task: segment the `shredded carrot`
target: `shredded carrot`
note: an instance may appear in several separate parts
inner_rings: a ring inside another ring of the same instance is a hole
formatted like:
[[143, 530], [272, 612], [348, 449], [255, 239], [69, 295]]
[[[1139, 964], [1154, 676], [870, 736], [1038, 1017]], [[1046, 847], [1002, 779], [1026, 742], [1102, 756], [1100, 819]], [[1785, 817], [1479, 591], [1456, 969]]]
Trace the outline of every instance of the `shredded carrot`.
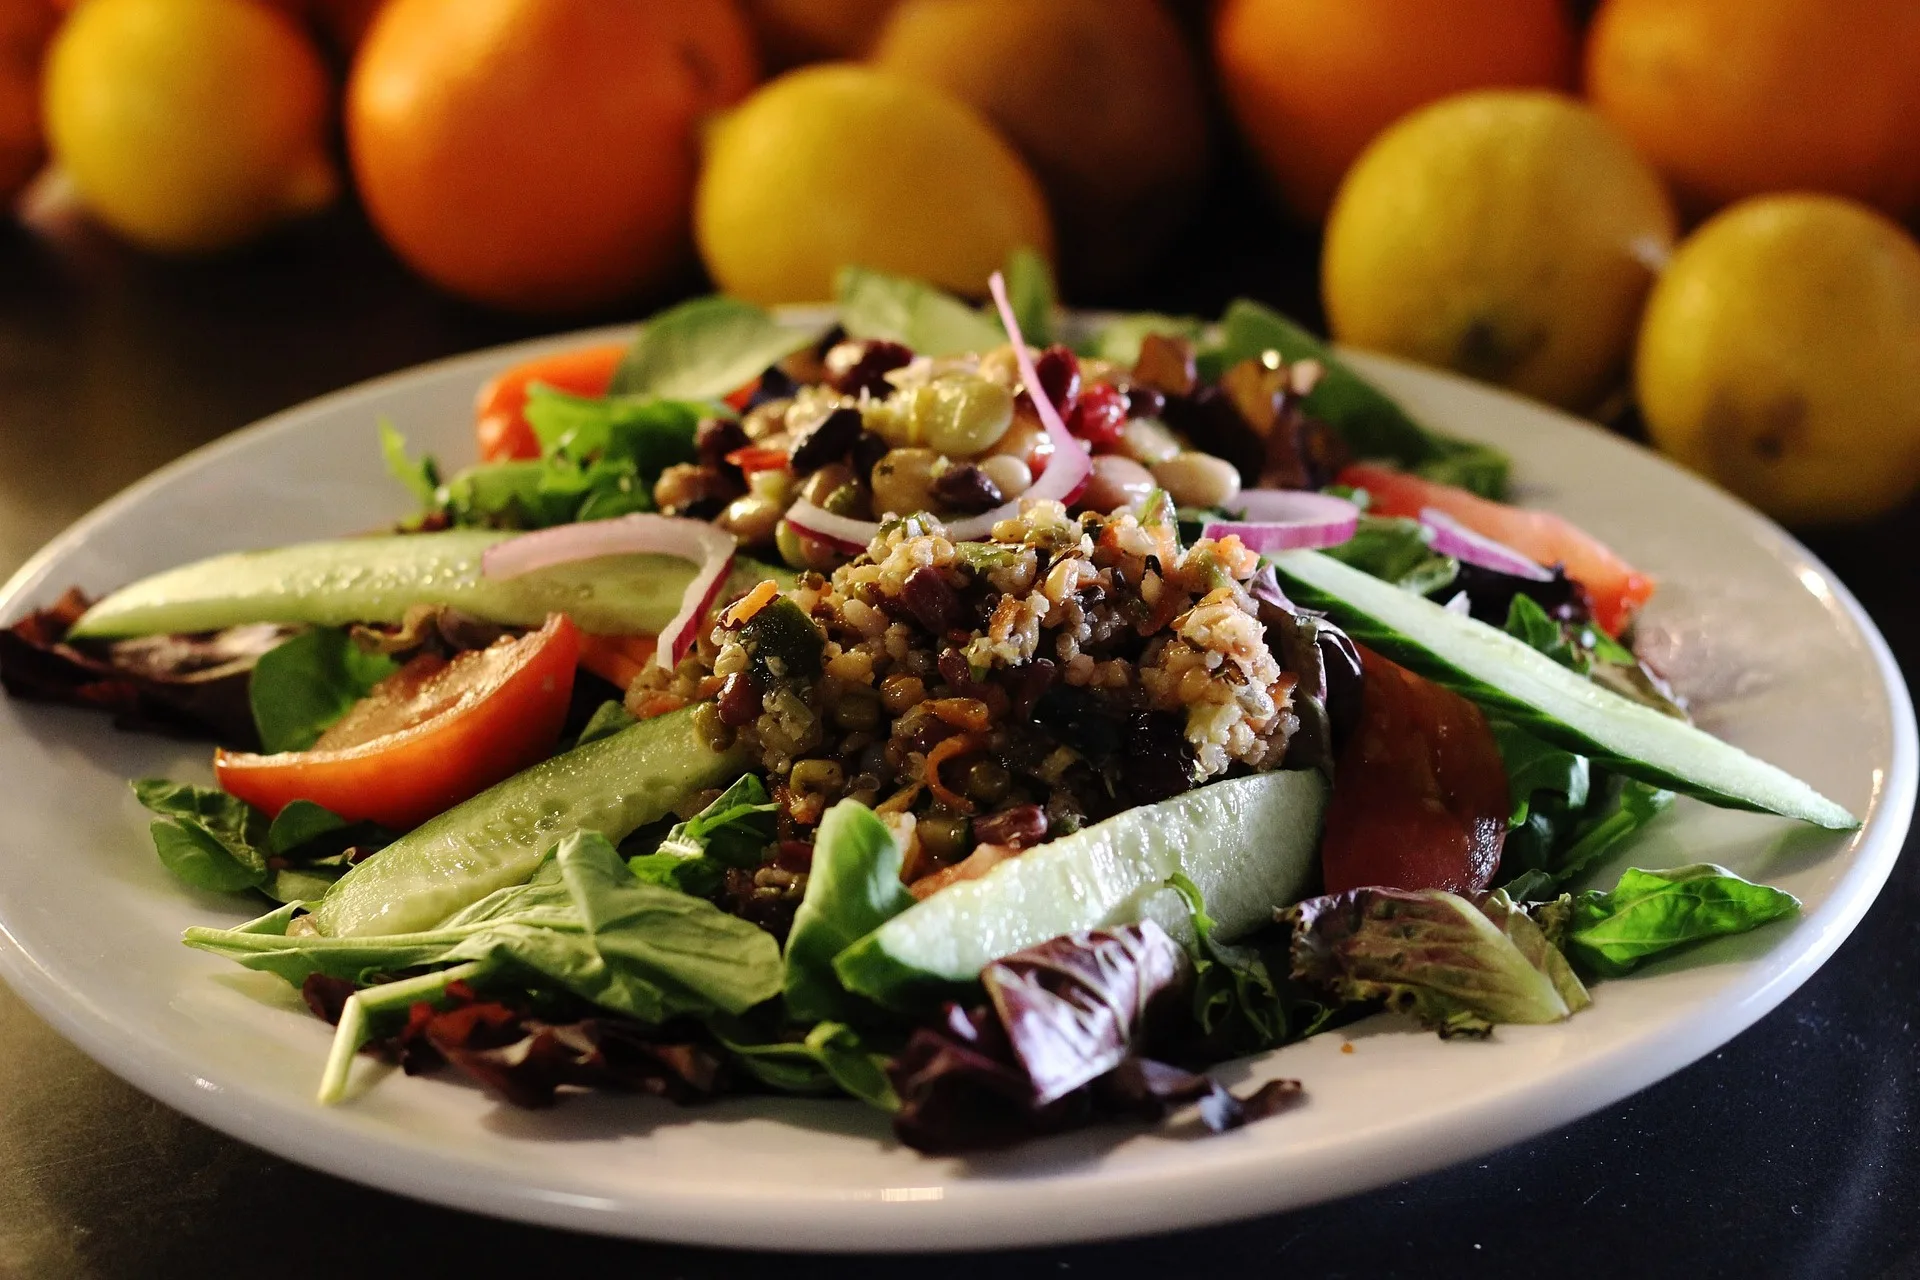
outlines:
[[624, 692], [645, 670], [657, 649], [657, 638], [650, 635], [600, 636], [583, 634], [581, 638], [579, 665], [611, 682]]
[[977, 698], [961, 697], [950, 697], [930, 700], [925, 704], [929, 712], [944, 723], [964, 731], [975, 732], [985, 729], [991, 720], [990, 710], [985, 702]]
[[956, 883], [980, 878], [1004, 861], [1019, 856], [1022, 850], [1012, 846], [987, 843], [980, 843], [969, 856], [961, 861], [929, 874], [912, 879], [907, 885], [908, 892], [917, 900], [923, 900], [935, 893]]
[[628, 709], [638, 720], [650, 719], [680, 709], [686, 705], [686, 699], [674, 694], [656, 691], [647, 693], [629, 702]]
[[901, 789], [875, 807], [875, 813], [882, 815], [893, 813], [907, 813], [918, 798], [923, 788], [921, 783], [914, 783]]
[[960, 813], [971, 814], [975, 808], [971, 801], [948, 788], [940, 776], [941, 765], [948, 759], [981, 749], [985, 744], [984, 734], [962, 733], [943, 740], [935, 745], [927, 754], [926, 781], [935, 798]]
[[732, 627], [744, 624], [771, 602], [778, 593], [778, 586], [773, 580], [765, 580], [755, 586], [750, 592], [723, 611], [719, 620], [723, 626]]

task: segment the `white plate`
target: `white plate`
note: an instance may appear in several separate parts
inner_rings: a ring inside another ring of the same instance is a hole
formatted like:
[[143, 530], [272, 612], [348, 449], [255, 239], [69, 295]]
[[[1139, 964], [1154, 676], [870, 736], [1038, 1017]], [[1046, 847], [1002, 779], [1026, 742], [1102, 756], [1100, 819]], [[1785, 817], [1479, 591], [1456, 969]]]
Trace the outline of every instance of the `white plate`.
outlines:
[[[1226, 1070], [1230, 1081], [1290, 1074], [1306, 1082], [1307, 1106], [1217, 1138], [1123, 1130], [1087, 1131], [971, 1162], [921, 1157], [892, 1143], [878, 1117], [853, 1103], [759, 1099], [682, 1111], [658, 1100], [591, 1096], [540, 1114], [508, 1110], [452, 1079], [389, 1077], [347, 1105], [321, 1110], [311, 1100], [329, 1034], [283, 985], [177, 944], [188, 924], [241, 920], [250, 908], [174, 885], [153, 856], [125, 780], [152, 774], [205, 778], [205, 750], [121, 733], [80, 712], [0, 702], [0, 770], [8, 818], [0, 832], [0, 973], [48, 1020], [106, 1066], [169, 1104], [246, 1141], [348, 1178], [467, 1209], [593, 1231], [730, 1246], [901, 1250], [1060, 1242], [1178, 1228], [1296, 1206], [1387, 1183], [1531, 1136], [1611, 1103], [1717, 1048], [1784, 999], [1832, 953], [1867, 909], [1901, 847], [1915, 796], [1915, 731], [1909, 696], [1881, 638], [1845, 589], [1800, 546], [1748, 509], [1628, 443], [1518, 399], [1382, 359], [1355, 359], [1424, 421], [1511, 450], [1524, 499], [1565, 512], [1665, 579], [1644, 630], [1709, 728], [1797, 773], [1868, 820], [1861, 832], [1840, 836], [1683, 802], [1613, 867], [1714, 860], [1800, 895], [1805, 915], [1598, 987], [1595, 1006], [1563, 1026], [1501, 1028], [1488, 1043], [1445, 1043], [1383, 1017]], [[471, 397], [482, 378], [520, 358], [601, 335], [579, 335], [456, 358], [322, 398], [185, 458], [105, 505], [47, 548], [0, 593], [0, 618], [10, 619], [75, 582], [95, 593], [199, 556], [371, 528], [402, 514], [407, 500], [380, 468], [374, 422], [384, 415], [450, 462], [470, 457]]]

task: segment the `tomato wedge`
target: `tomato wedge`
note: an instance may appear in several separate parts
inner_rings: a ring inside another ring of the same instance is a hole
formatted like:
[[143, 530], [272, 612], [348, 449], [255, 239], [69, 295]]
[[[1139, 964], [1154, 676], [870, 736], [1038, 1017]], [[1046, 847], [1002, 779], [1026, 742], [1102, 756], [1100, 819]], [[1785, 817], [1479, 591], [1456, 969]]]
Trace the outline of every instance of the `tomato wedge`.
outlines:
[[538, 458], [541, 452], [537, 437], [523, 415], [530, 385], [537, 382], [577, 395], [598, 397], [606, 394], [625, 347], [621, 344], [607, 344], [560, 352], [513, 366], [482, 387], [476, 399], [476, 433], [481, 459], [487, 462]]
[[1371, 885], [1411, 890], [1437, 888], [1470, 895], [1486, 890], [1497, 869], [1511, 807], [1504, 765], [1491, 731], [1477, 705], [1361, 647], [1364, 683], [1360, 721], [1338, 759], [1322, 844], [1323, 877], [1329, 893]]
[[379, 684], [307, 751], [267, 755], [217, 751], [213, 766], [223, 789], [274, 816], [296, 798], [315, 802], [351, 821], [369, 820], [394, 829], [409, 829], [544, 758], [556, 742], [567, 712], [580, 646], [580, 634], [569, 618], [556, 614], [538, 631], [444, 660], [432, 654], [417, 658]]
[[1655, 590], [1656, 580], [1636, 570], [1602, 542], [1555, 514], [1506, 505], [1480, 497], [1468, 491], [1376, 465], [1353, 464], [1340, 471], [1338, 483], [1369, 492], [1374, 513], [1417, 518], [1423, 508], [1437, 508], [1477, 532], [1500, 542], [1545, 565], [1563, 564], [1567, 575], [1585, 589], [1593, 605], [1595, 624], [1617, 637]]

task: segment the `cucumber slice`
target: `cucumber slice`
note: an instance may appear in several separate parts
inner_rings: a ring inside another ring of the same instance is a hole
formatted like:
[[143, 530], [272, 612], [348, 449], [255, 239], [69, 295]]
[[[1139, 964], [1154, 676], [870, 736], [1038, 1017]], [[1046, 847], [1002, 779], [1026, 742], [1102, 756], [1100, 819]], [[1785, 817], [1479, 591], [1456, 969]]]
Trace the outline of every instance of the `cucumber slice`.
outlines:
[[1164, 885], [1176, 871], [1193, 880], [1225, 939], [1271, 921], [1274, 909], [1300, 899], [1316, 877], [1318, 840], [1329, 787], [1318, 772], [1275, 772], [1215, 783], [1160, 803], [1130, 810], [1006, 861], [983, 877], [946, 888], [884, 924], [837, 955], [833, 966], [846, 988], [892, 1008], [912, 1010], [975, 980], [988, 962], [1065, 933], [1152, 918], [1177, 938], [1192, 938], [1190, 919], [1181, 897]]
[[311, 915], [318, 932], [332, 936], [370, 936], [424, 931], [495, 890], [526, 881], [548, 849], [570, 834], [592, 830], [617, 841], [643, 825], [663, 818], [696, 792], [728, 784], [746, 770], [744, 752], [715, 752], [694, 724], [693, 707], [651, 719], [544, 761], [434, 818], [353, 868], [333, 885]]
[[1589, 757], [1618, 773], [1727, 807], [1774, 813], [1832, 829], [1853, 829], [1861, 824], [1852, 814], [1792, 775], [1700, 730], [1605, 689], [1495, 627], [1458, 614], [1314, 551], [1289, 551], [1272, 557], [1286, 591], [1303, 605], [1326, 612], [1358, 642], [1489, 709], [1554, 745]]
[[[374, 536], [223, 555], [163, 572], [117, 591], [95, 604], [71, 630], [75, 637], [106, 637], [206, 631], [254, 623], [311, 624], [396, 623], [416, 604], [443, 604], [504, 625], [537, 626], [552, 612], [566, 612], [585, 631], [601, 634], [658, 633], [675, 615], [695, 569], [689, 562], [669, 556], [642, 554], [604, 557], [562, 565], [505, 580], [483, 578], [479, 568], [486, 547], [514, 535], [491, 530], [451, 530], [433, 533]], [[789, 573], [742, 558], [736, 561], [727, 590], [737, 595], [768, 576], [789, 586]]]

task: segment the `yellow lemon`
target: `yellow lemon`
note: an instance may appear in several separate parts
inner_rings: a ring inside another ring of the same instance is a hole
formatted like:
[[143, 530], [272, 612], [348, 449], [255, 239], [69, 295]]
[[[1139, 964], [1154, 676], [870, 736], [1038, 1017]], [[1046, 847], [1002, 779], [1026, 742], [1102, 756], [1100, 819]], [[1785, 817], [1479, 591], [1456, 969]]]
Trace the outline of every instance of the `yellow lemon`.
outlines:
[[696, 195], [694, 228], [701, 255], [720, 289], [762, 303], [819, 301], [830, 297], [833, 276], [841, 265], [856, 264], [918, 278], [967, 294], [981, 293], [988, 275], [1023, 244], [1051, 254], [1050, 220], [1039, 186], [1018, 155], [975, 111], [941, 92], [870, 67], [830, 63], [789, 73], [769, 83], [714, 126]]
[[1682, 244], [1649, 301], [1637, 348], [1634, 383], [1650, 435], [1660, 448], [1783, 521], [1810, 523], [1870, 518], [1899, 504], [1920, 485], [1920, 248], [1898, 225], [1863, 206], [1837, 197], [1793, 194], [1758, 197], [1732, 206], [1702, 226]]
[[330, 91], [321, 57], [298, 27], [282, 13], [251, 0], [87, 0], [69, 19], [54, 42], [46, 74], [44, 110], [51, 149], [94, 216], [135, 243], [163, 251], [203, 252], [236, 244], [289, 217], [325, 206], [338, 191], [337, 173], [326, 151]]
[[1572, 99], [1546, 91], [1498, 90], [1458, 94], [1410, 114], [1378, 136], [1344, 177], [1328, 221], [1322, 267], [1323, 295], [1333, 333], [1340, 340], [1448, 368], [1567, 407], [1590, 408], [1622, 370], [1646, 294], [1676, 234], [1674, 212], [1659, 179], [1610, 124]]

